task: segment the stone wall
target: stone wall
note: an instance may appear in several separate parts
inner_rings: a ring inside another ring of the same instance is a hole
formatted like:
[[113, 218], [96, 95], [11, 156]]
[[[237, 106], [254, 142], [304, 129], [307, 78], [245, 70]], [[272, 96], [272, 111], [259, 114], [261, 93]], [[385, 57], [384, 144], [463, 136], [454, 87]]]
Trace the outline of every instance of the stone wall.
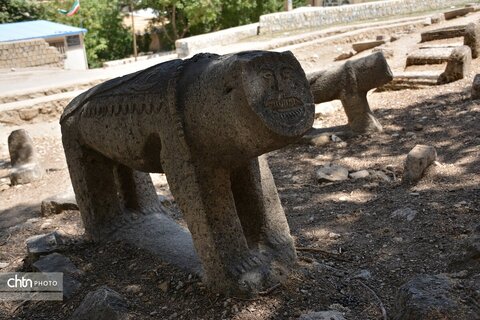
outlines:
[[13, 68], [22, 68], [42, 66], [55, 67], [63, 67], [64, 56], [55, 48], [50, 46], [47, 42], [42, 39], [33, 39], [33, 40], [10, 42], [0, 42], [0, 69]]
[[180, 39], [175, 42], [176, 52], [179, 57], [183, 58], [196, 53], [201, 52], [210, 47], [232, 44], [246, 38], [256, 36], [258, 33], [258, 23], [257, 23], [247, 25], [231, 28], [219, 31], [191, 37]]
[[293, 11], [276, 13], [264, 15], [260, 17], [260, 34], [265, 34], [288, 31], [290, 30], [316, 28], [332, 25], [357, 21], [373, 19], [385, 17], [402, 15], [444, 8], [448, 8], [454, 5], [462, 5], [468, 2], [464, 0], [385, 0], [380, 1], [351, 5], [347, 5], [335, 7], [305, 7]]

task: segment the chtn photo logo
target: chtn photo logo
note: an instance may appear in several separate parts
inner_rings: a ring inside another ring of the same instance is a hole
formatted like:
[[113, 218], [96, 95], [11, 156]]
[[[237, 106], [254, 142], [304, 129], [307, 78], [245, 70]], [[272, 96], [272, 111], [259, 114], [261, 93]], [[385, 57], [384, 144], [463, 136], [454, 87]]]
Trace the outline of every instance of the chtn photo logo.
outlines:
[[10, 288], [32, 288], [33, 286], [33, 281], [30, 279], [24, 277], [26, 276], [22, 276], [20, 279], [16, 273], [14, 276], [14, 277], [8, 279], [7, 282], [7, 286]]

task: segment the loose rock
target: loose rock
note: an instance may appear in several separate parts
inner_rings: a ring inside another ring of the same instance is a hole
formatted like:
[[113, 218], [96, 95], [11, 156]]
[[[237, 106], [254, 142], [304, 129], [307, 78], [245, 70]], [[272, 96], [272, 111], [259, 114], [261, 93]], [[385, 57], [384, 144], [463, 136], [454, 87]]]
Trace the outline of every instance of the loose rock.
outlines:
[[391, 215], [392, 218], [400, 218], [405, 219], [410, 222], [411, 221], [414, 219], [417, 213], [417, 211], [407, 207], [405, 208], [403, 208], [395, 210]]
[[40, 179], [44, 176], [45, 171], [40, 164], [37, 154], [34, 148], [32, 139], [24, 129], [12, 131], [8, 138], [8, 143], [11, 162], [13, 169], [10, 175], [11, 184], [16, 185], [29, 183]]
[[113, 290], [105, 286], [87, 294], [79, 307], [75, 311], [70, 319], [71, 320], [124, 320], [129, 319], [127, 303], [122, 296]]
[[70, 210], [79, 210], [75, 197], [74, 193], [68, 192], [67, 193], [58, 195], [44, 200], [41, 204], [41, 214], [45, 217], [62, 213], [63, 211]]
[[433, 163], [436, 159], [437, 155], [435, 148], [433, 146], [421, 145], [416, 145], [408, 154], [406, 159], [404, 172], [403, 179], [404, 182], [414, 182], [418, 180], [422, 177], [423, 173], [427, 167]]
[[396, 304], [396, 314], [392, 319], [399, 320], [416, 320], [423, 319], [427, 320], [442, 319], [449, 320], [458, 319], [458, 310], [459, 306], [452, 295], [452, 284], [449, 278], [439, 275], [419, 275], [402, 286], [397, 293]]
[[318, 312], [313, 312], [306, 314], [302, 315], [297, 319], [300, 320], [346, 320], [342, 313], [341, 313], [337, 311], [322, 311]]
[[59, 272], [63, 273], [63, 294], [64, 298], [68, 299], [72, 297], [75, 293], [81, 286], [80, 282], [73, 278], [73, 276], [80, 276], [82, 273], [68, 258], [60, 254], [56, 253], [52, 253], [52, 254], [42, 257], [36, 262], [32, 265], [35, 270], [39, 272]]
[[480, 74], [477, 74], [474, 79], [473, 82], [472, 87], [471, 98], [474, 99], [479, 99], [480, 97]]
[[333, 182], [347, 180], [348, 178], [348, 174], [349, 174], [347, 169], [341, 166], [333, 164], [329, 164], [329, 165], [324, 166], [317, 170], [316, 173], [316, 177], [319, 182]]
[[370, 174], [368, 170], [361, 170], [359, 171], [350, 173], [349, 176], [352, 179], [360, 179], [368, 177]]
[[34, 261], [41, 255], [47, 254], [62, 250], [66, 245], [68, 239], [57, 231], [47, 234], [43, 234], [31, 237], [26, 240], [27, 250], [30, 258]]

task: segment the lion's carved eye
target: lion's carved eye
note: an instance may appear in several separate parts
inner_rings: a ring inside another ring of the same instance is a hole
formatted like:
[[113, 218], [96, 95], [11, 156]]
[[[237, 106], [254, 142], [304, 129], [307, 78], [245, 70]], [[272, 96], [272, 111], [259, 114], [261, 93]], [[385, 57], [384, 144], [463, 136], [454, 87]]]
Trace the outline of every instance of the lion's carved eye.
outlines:
[[263, 70], [262, 69], [261, 74], [264, 79], [271, 80], [274, 78], [274, 75], [272, 71], [268, 70]]

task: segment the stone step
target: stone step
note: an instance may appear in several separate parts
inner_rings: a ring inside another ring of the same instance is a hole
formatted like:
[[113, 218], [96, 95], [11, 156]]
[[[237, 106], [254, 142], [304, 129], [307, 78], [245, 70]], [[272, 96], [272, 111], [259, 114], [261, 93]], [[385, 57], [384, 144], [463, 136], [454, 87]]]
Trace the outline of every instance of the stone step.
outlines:
[[0, 104], [0, 123], [12, 125], [19, 125], [27, 123], [46, 121], [54, 119], [58, 119], [66, 105], [75, 97], [83, 92], [87, 89], [73, 91], [60, 93], [24, 100]]
[[418, 65], [435, 64], [441, 64], [449, 61], [451, 56], [455, 49], [455, 47], [439, 47], [433, 48], [421, 49], [414, 51], [408, 55], [406, 62], [406, 66]]

